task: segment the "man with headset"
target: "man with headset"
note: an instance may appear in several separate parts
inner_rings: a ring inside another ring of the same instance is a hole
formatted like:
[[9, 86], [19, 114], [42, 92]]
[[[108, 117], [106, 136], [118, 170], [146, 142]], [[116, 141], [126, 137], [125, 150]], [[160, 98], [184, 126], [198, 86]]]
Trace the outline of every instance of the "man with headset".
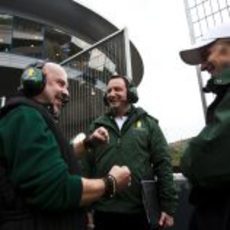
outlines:
[[107, 143], [103, 145], [89, 146], [89, 152], [85, 157], [82, 163], [83, 167], [83, 172], [86, 177], [96, 178], [105, 176], [108, 172], [110, 167], [115, 164], [120, 166], [127, 165], [132, 173], [132, 178], [128, 188], [124, 191], [118, 194], [114, 194], [98, 201], [93, 206], [95, 230], [118, 229], [122, 230], [127, 229], [132, 229], [141, 230], [150, 229], [143, 206], [141, 194], [141, 180], [150, 180], [157, 176], [159, 193], [160, 213], [158, 224], [161, 227], [168, 227], [173, 225], [173, 215], [175, 211], [175, 206], [177, 202], [177, 197], [173, 181], [172, 170], [167, 143], [157, 123], [157, 121], [141, 108], [134, 107], [133, 103], [137, 103], [138, 99], [136, 88], [126, 77], [119, 75], [112, 75], [108, 81], [106, 94], [104, 98], [105, 103], [109, 108], [109, 112], [101, 116], [94, 121], [91, 126], [91, 133], [99, 127], [103, 127], [109, 133], [109, 139]]
[[125, 166], [112, 166], [107, 175], [101, 178], [89, 179], [80, 176], [76, 160], [72, 155], [77, 155], [97, 140], [101, 142], [107, 141], [107, 134], [100, 135], [100, 128], [84, 141], [76, 143], [71, 147], [63, 137], [56, 124], [55, 117], [58, 116], [63, 105], [69, 97], [67, 75], [64, 69], [58, 64], [48, 62], [41, 65], [37, 64], [29, 67], [23, 72], [20, 90], [22, 95], [13, 98], [8, 101], [5, 107], [0, 110], [0, 228], [2, 230], [8, 230], [15, 229], [26, 230], [30, 229], [43, 230], [49, 229], [62, 230], [84, 229], [83, 206], [101, 198], [118, 192], [127, 186], [130, 179], [130, 170]]

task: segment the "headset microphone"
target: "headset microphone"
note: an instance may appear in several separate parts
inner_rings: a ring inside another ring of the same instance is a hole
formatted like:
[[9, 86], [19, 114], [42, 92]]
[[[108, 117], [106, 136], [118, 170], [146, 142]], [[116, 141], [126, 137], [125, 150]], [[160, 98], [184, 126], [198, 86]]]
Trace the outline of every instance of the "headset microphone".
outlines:
[[62, 94], [61, 101], [62, 101], [62, 105], [65, 106], [69, 101], [70, 100], [70, 96], [66, 95], [67, 94]]

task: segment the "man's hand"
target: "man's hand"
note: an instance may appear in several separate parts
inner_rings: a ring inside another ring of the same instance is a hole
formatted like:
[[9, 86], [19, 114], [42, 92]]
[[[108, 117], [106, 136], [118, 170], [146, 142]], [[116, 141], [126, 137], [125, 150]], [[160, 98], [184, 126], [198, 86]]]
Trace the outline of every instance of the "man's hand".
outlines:
[[109, 141], [109, 134], [107, 130], [103, 127], [99, 127], [90, 135], [86, 137], [84, 133], [81, 133], [76, 136], [73, 140], [72, 142], [73, 144], [75, 154], [77, 157], [81, 157], [86, 151], [88, 149], [90, 149], [102, 144], [108, 143]]
[[112, 167], [108, 174], [113, 176], [115, 178], [116, 182], [117, 190], [119, 191], [125, 188], [131, 184], [131, 173], [128, 167], [126, 166], [118, 166], [116, 165]]
[[108, 143], [109, 141], [109, 134], [106, 128], [105, 128], [101, 126], [101, 127], [98, 128], [88, 137], [89, 141], [93, 143], [94, 144], [99, 144]]
[[160, 227], [165, 228], [170, 227], [174, 225], [174, 218], [166, 213], [167, 212], [161, 212], [161, 215], [158, 223]]
[[86, 137], [84, 141], [83, 140], [86, 149], [89, 149], [97, 147], [99, 145], [104, 144], [109, 142], [109, 134], [107, 130], [107, 129], [101, 126], [102, 127], [97, 128], [92, 134]]
[[99, 179], [94, 179], [82, 178], [83, 191], [82, 194], [81, 201], [81, 205], [87, 205], [99, 199], [104, 195], [109, 195], [109, 197], [111, 197], [116, 194], [116, 192], [121, 190], [128, 186], [131, 180], [131, 175], [130, 171], [127, 166], [113, 166], [106, 177]]

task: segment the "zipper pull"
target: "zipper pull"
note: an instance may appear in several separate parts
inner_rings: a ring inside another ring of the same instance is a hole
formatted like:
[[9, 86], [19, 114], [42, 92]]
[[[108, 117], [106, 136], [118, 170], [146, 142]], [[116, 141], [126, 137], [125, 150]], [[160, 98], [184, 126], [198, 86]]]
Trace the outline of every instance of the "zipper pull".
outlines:
[[121, 138], [119, 137], [117, 140], [117, 145], [120, 146], [121, 142]]

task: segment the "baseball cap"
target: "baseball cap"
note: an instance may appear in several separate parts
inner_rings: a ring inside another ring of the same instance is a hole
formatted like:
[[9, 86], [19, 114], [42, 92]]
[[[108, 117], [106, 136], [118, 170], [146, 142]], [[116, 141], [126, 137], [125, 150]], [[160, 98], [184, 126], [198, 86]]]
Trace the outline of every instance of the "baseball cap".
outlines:
[[198, 43], [194, 45], [189, 49], [183, 50], [179, 53], [182, 60], [186, 63], [192, 65], [196, 65], [201, 63], [202, 62], [202, 58], [201, 54], [204, 49], [213, 43], [218, 39], [223, 38], [230, 38], [230, 22], [223, 24], [215, 27], [211, 29], [202, 37]]

